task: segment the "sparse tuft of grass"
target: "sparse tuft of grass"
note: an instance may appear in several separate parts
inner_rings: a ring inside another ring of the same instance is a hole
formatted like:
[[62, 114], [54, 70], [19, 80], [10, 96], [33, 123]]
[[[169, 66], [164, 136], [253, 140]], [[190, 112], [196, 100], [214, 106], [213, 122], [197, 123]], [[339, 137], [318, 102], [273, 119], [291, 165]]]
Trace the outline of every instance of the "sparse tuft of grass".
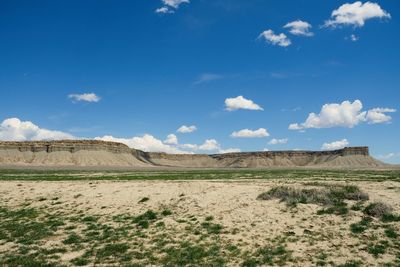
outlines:
[[144, 197], [142, 198], [137, 202], [140, 203], [144, 203], [150, 200], [150, 198], [148, 197]]
[[129, 247], [129, 245], [125, 243], [113, 243], [111, 244], [107, 244], [101, 249], [97, 252], [96, 257], [100, 260], [104, 259], [105, 258], [113, 256], [113, 257], [120, 256], [128, 251]]
[[223, 228], [222, 225], [209, 222], [210, 221], [206, 221], [201, 224], [201, 226], [205, 229], [206, 229], [208, 234], [220, 234]]
[[363, 264], [359, 261], [348, 261], [345, 263], [337, 266], [340, 267], [361, 267], [362, 265]]
[[205, 221], [211, 221], [215, 218], [212, 216], [207, 216], [205, 219]]
[[151, 222], [155, 221], [157, 219], [157, 215], [154, 211], [150, 210], [149, 210], [144, 213], [134, 218], [133, 221], [135, 223], [140, 227], [145, 229], [149, 228]]
[[395, 229], [391, 227], [390, 227], [386, 229], [385, 230], [385, 235], [389, 238], [395, 239], [399, 237], [399, 235]]
[[365, 232], [371, 224], [372, 220], [372, 218], [368, 217], [363, 217], [361, 221], [357, 223], [351, 224], [350, 228], [352, 233], [357, 234], [359, 234]]
[[284, 246], [280, 246], [276, 247], [267, 246], [265, 247], [259, 248], [254, 254], [253, 256], [249, 258], [244, 260], [241, 265], [241, 266], [246, 267], [261, 266], [270, 265], [279, 265], [284, 266], [287, 261], [291, 259], [291, 252], [287, 250]]
[[162, 216], [167, 216], [172, 215], [172, 211], [168, 209], [164, 209], [161, 213]]
[[384, 214], [381, 218], [382, 221], [385, 222], [399, 222], [400, 220], [400, 215], [391, 214], [391, 213], [389, 214]]
[[372, 254], [375, 257], [377, 257], [382, 254], [385, 254], [388, 246], [388, 242], [386, 241], [381, 241], [377, 244], [371, 245], [369, 245], [367, 249], [368, 253]]
[[175, 246], [171, 246], [164, 249], [165, 256], [161, 259], [164, 266], [202, 266], [206, 263], [207, 266], [225, 266], [225, 260], [219, 256], [220, 252], [220, 247], [216, 245], [197, 244], [193, 244], [189, 242], [185, 241]]
[[71, 233], [63, 242], [63, 244], [78, 244], [82, 242], [82, 240], [80, 236], [75, 233]]

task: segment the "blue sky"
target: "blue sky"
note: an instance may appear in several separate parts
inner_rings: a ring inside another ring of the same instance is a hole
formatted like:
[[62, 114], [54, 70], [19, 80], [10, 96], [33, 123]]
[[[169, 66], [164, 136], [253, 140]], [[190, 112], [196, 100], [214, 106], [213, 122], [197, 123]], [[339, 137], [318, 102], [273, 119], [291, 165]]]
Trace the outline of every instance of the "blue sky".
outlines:
[[[399, 123], [400, 77], [400, 39], [399, 2], [386, 0], [366, 2], [305, 0], [293, 1], [190, 0], [90, 1], [19, 1], [1, 1], [0, 21], [0, 139], [13, 140], [54, 139], [68, 137], [113, 139], [150, 151], [210, 153], [233, 151], [304, 149], [317, 150], [324, 148], [365, 145], [369, 146], [373, 155], [389, 162], [400, 163]], [[176, 132], [183, 125], [197, 127], [190, 133]], [[238, 110], [230, 110], [225, 101], [231, 97]], [[316, 113], [317, 122], [306, 121], [312, 112]], [[291, 28], [286, 24], [300, 21], [304, 23]], [[238, 98], [240, 96], [254, 104], [249, 106]], [[289, 130], [289, 124], [298, 123], [297, 129]], [[327, 106], [326, 112], [320, 113], [324, 104], [338, 104]], [[174, 134], [178, 142], [173, 138], [165, 142], [169, 134]], [[100, 99], [93, 99], [93, 95], [77, 96], [92, 93]], [[155, 12], [162, 7], [167, 13]], [[240, 133], [232, 138], [233, 132]]]

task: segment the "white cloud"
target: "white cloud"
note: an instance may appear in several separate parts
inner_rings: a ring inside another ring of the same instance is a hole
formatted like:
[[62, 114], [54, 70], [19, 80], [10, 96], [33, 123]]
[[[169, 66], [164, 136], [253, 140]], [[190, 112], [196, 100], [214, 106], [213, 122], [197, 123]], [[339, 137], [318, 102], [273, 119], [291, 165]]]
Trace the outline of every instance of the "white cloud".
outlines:
[[177, 145], [178, 143], [178, 139], [176, 135], [174, 134], [169, 134], [164, 142], [166, 144], [173, 145]]
[[183, 125], [179, 128], [178, 128], [177, 132], [182, 133], [191, 133], [197, 130], [197, 127], [195, 125], [189, 126]]
[[166, 14], [171, 14], [175, 13], [175, 11], [171, 9], [178, 9], [181, 4], [186, 3], [190, 3], [190, 1], [188, 0], [162, 0], [162, 3], [165, 5], [161, 7], [156, 9], [155, 12], [155, 13]]
[[349, 145], [349, 143], [347, 139], [343, 139], [343, 140], [331, 142], [332, 143], [325, 143], [322, 145], [322, 149], [325, 150], [334, 150], [341, 149]]
[[277, 45], [282, 47], [286, 47], [291, 45], [291, 42], [289, 38], [283, 33], [281, 33], [277, 35], [271, 30], [266, 30], [260, 34], [258, 38], [264, 38], [266, 42], [267, 42], [273, 45]]
[[222, 79], [223, 76], [218, 74], [208, 73], [204, 73], [203, 75], [202, 73], [194, 83], [195, 85], [209, 82], [217, 80]]
[[4, 120], [0, 125], [0, 140], [7, 141], [33, 141], [48, 140], [52, 140], [73, 139], [74, 137], [70, 134], [64, 132], [58, 131], [49, 130], [41, 128], [29, 121], [22, 121], [17, 118], [10, 118]]
[[391, 121], [391, 116], [384, 114], [387, 113], [393, 113], [397, 111], [395, 109], [387, 108], [375, 108], [373, 109], [372, 109], [367, 112], [366, 119], [367, 120], [369, 124], [373, 124], [384, 123]]
[[390, 14], [381, 8], [378, 3], [373, 3], [369, 2], [363, 3], [361, 1], [357, 1], [351, 4], [349, 3], [344, 4], [337, 9], [332, 12], [330, 20], [325, 21], [324, 27], [334, 27], [342, 25], [348, 25], [358, 27], [364, 26], [365, 22], [370, 19], [377, 18], [391, 18]]
[[382, 108], [375, 108], [368, 111], [362, 111], [363, 106], [361, 100], [356, 100], [352, 103], [349, 101], [345, 101], [340, 104], [335, 104], [337, 103], [323, 105], [319, 114], [314, 113], [310, 113], [305, 122], [300, 124], [294, 123], [289, 125], [289, 130], [303, 130], [311, 128], [321, 128], [344, 127], [351, 128], [363, 122], [371, 124], [383, 123], [391, 121], [391, 117], [385, 114], [389, 112], [396, 112], [396, 109]]
[[184, 3], [190, 3], [190, 1], [188, 0], [162, 0], [163, 4], [167, 6], [169, 6], [176, 9], [179, 8], [180, 5]]
[[351, 41], [355, 42], [359, 40], [359, 37], [354, 34], [351, 34], [350, 39]]
[[263, 108], [256, 104], [251, 100], [247, 99], [242, 96], [239, 96], [235, 98], [229, 98], [225, 99], [226, 110], [231, 111], [242, 109], [251, 110], [263, 110]]
[[220, 145], [219, 144], [215, 139], [207, 139], [202, 145], [198, 146], [199, 151], [200, 150], [207, 151], [218, 150], [220, 149]]
[[218, 151], [220, 154], [231, 153], [237, 153], [241, 152], [241, 150], [237, 148], [230, 148], [228, 149], [221, 149]]
[[98, 140], [117, 142], [125, 144], [131, 148], [136, 148], [134, 149], [142, 150], [148, 152], [161, 152], [179, 154], [183, 154], [188, 153], [173, 146], [164, 143], [160, 140], [149, 134], [145, 134], [145, 135], [137, 137], [127, 138], [118, 138], [111, 136], [107, 135], [102, 137], [97, 137], [93, 139]]
[[241, 130], [236, 132], [236, 131], [231, 134], [231, 137], [236, 138], [257, 138], [268, 137], [269, 135], [269, 134], [265, 128], [261, 128], [257, 130], [243, 129]]
[[281, 139], [275, 139], [275, 138], [271, 140], [267, 143], [270, 145], [286, 144], [288, 143], [288, 139], [287, 138]]
[[293, 21], [288, 23], [284, 26], [284, 28], [288, 28], [290, 33], [294, 35], [306, 36], [310, 37], [314, 35], [310, 30], [312, 27], [313, 26], [309, 23], [304, 21], [298, 20], [297, 21]]
[[157, 8], [155, 11], [155, 13], [166, 14], [171, 14], [175, 13], [174, 11], [169, 9], [168, 7], [164, 6], [163, 7]]
[[72, 101], [76, 102], [80, 101], [91, 102], [98, 102], [102, 99], [94, 93], [85, 93], [83, 94], [72, 94], [68, 95], [68, 98], [72, 99]]

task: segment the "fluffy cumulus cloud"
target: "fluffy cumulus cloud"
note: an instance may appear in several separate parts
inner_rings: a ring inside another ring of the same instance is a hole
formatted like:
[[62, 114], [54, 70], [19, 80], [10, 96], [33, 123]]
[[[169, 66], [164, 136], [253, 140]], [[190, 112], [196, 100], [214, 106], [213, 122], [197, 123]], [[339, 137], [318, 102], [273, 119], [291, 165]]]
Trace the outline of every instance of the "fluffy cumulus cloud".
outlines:
[[270, 145], [286, 144], [288, 143], [288, 139], [287, 138], [279, 139], [274, 138], [274, 139], [271, 140], [267, 143]]
[[273, 45], [277, 45], [283, 47], [287, 47], [291, 45], [291, 41], [284, 33], [276, 34], [271, 30], [270, 29], [261, 33], [258, 38], [262, 38], [263, 39], [267, 42]]
[[369, 2], [363, 3], [361, 1], [357, 1], [351, 4], [349, 3], [344, 4], [337, 9], [333, 11], [331, 15], [331, 19], [326, 21], [325, 24], [326, 27], [334, 27], [344, 25], [348, 25], [358, 27], [364, 26], [365, 22], [370, 19], [377, 18], [391, 18], [390, 14], [384, 10], [376, 3]]
[[[201, 145], [193, 144], [179, 144], [177, 136], [170, 133], [164, 141], [158, 139], [152, 135], [146, 133], [145, 135], [128, 138], [120, 138], [109, 135], [94, 138], [95, 140], [99, 140], [123, 143], [132, 148], [150, 152], [161, 152], [177, 154], [191, 154], [195, 152], [210, 152], [227, 153], [241, 151], [238, 149], [231, 148], [229, 149], [222, 149], [220, 144], [214, 139], [207, 139]], [[9, 118], [0, 123], [0, 140], [5, 141], [38, 141], [55, 140], [80, 139], [66, 132], [45, 129], [38, 126], [29, 121], [22, 121], [17, 118]]]
[[343, 140], [336, 141], [329, 143], [325, 143], [322, 145], [322, 149], [325, 150], [334, 150], [341, 149], [349, 145], [349, 143], [347, 139], [343, 139]]
[[178, 9], [181, 4], [186, 3], [190, 3], [190, 1], [188, 0], [162, 0], [162, 2], [164, 6], [161, 7], [156, 9], [155, 12], [158, 13], [166, 14], [170, 13], [170, 14], [174, 13], [174, 9]]
[[235, 98], [229, 98], [225, 99], [225, 102], [226, 110], [231, 111], [240, 110], [238, 109], [253, 110], [263, 110], [263, 108], [249, 99], [247, 99], [242, 96], [239, 96]]
[[363, 106], [361, 100], [356, 100], [352, 103], [349, 101], [345, 101], [340, 104], [335, 103], [323, 105], [319, 114], [314, 113], [310, 113], [305, 122], [300, 124], [296, 123], [290, 124], [289, 129], [292, 130], [303, 130], [313, 128], [321, 128], [344, 127], [351, 128], [361, 123], [366, 122], [370, 124], [385, 123], [390, 122], [391, 118], [387, 113], [397, 112], [395, 109], [385, 108], [375, 108], [367, 111], [363, 111]]
[[174, 134], [169, 134], [164, 142], [165, 144], [176, 145], [178, 144], [178, 139], [176, 135]]
[[384, 123], [392, 121], [390, 120], [393, 118], [385, 113], [393, 113], [397, 111], [395, 109], [387, 108], [375, 108], [368, 111], [366, 117], [367, 122], [371, 124], [372, 124]]
[[209, 139], [205, 140], [202, 144], [180, 144], [177, 137], [173, 134], [168, 135], [164, 141], [160, 140], [153, 136], [149, 134], [144, 134], [146, 135], [129, 138], [119, 138], [107, 135], [102, 137], [96, 137], [95, 140], [99, 140], [116, 142], [123, 143], [130, 147], [148, 152], [162, 152], [174, 154], [188, 154], [209, 152], [224, 153], [237, 152], [241, 150], [232, 148], [228, 149], [222, 149], [220, 144], [214, 139]]
[[236, 138], [257, 138], [268, 137], [269, 135], [268, 131], [264, 128], [260, 128], [257, 130], [243, 129], [239, 131], [236, 131], [231, 134], [231, 137]]
[[59, 131], [55, 131], [41, 128], [29, 121], [22, 121], [17, 118], [10, 118], [4, 120], [0, 125], [0, 140], [7, 141], [31, 141], [50, 140], [54, 140], [73, 139], [73, 136], [67, 133]]
[[183, 125], [179, 128], [178, 128], [177, 132], [185, 134], [186, 133], [191, 133], [197, 130], [197, 127], [195, 125], [189, 126]]
[[130, 147], [148, 152], [161, 152], [179, 154], [183, 154], [188, 152], [183, 151], [176, 147], [165, 143], [160, 140], [149, 134], [144, 134], [146, 135], [136, 137], [128, 138], [119, 138], [108, 135], [101, 137], [96, 137], [95, 140], [99, 140], [117, 142], [125, 144]]
[[98, 102], [102, 99], [99, 96], [94, 93], [85, 93], [83, 94], [72, 94], [68, 95], [68, 98], [72, 100], [74, 102], [78, 102], [82, 101], [87, 102]]
[[301, 20], [297, 20], [288, 23], [283, 27], [289, 29], [289, 32], [294, 35], [311, 37], [311, 36], [315, 35], [310, 31], [312, 27], [313, 26], [309, 23]]
[[218, 142], [214, 139], [207, 139], [203, 144], [198, 147], [199, 150], [208, 151], [219, 150], [220, 148], [220, 146]]

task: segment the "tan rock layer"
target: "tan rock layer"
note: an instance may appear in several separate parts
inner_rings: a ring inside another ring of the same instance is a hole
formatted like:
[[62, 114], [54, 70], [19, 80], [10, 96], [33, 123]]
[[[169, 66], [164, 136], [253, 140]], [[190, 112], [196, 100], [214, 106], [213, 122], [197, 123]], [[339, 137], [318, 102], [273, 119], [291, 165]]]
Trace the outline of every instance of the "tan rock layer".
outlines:
[[254, 168], [271, 167], [321, 166], [330, 167], [338, 167], [342, 166], [349, 167], [372, 167], [383, 166], [384, 164], [370, 157], [368, 147], [352, 147], [331, 151], [284, 151], [250, 152], [205, 155], [201, 154], [173, 154], [145, 152], [131, 148], [120, 143], [91, 140], [64, 140], [60, 141], [37, 141], [15, 142], [0, 142], [0, 165], [9, 165], [72, 166], [111, 166], [142, 167], [164, 166], [179, 167], [215, 168], [228, 167]]

